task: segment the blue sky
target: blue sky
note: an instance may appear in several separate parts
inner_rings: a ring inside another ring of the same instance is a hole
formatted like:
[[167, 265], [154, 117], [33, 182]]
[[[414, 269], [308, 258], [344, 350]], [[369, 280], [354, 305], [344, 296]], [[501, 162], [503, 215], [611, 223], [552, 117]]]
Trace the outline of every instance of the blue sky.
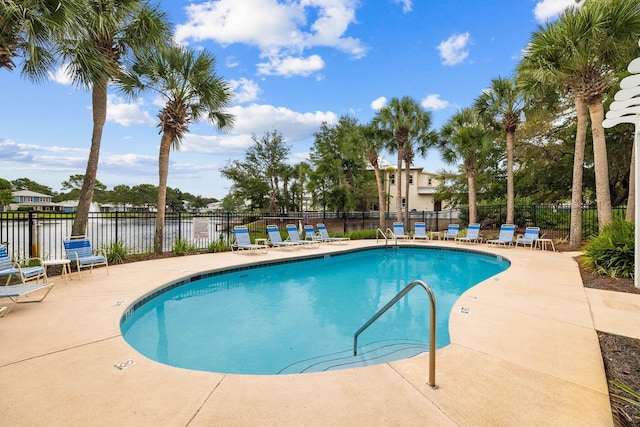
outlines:
[[[193, 49], [208, 49], [216, 58], [216, 72], [234, 87], [234, 101], [229, 111], [236, 116], [235, 129], [223, 135], [205, 121], [192, 124], [180, 150], [171, 152], [168, 186], [196, 195], [223, 198], [231, 184], [220, 176], [219, 169], [232, 160], [244, 158], [245, 149], [252, 145], [251, 134], [261, 136], [267, 131], [278, 130], [291, 147], [291, 164], [307, 159], [314, 135], [323, 121], [334, 124], [341, 115], [350, 114], [364, 124], [392, 97], [410, 96], [432, 112], [435, 130], [460, 108], [468, 107], [494, 77], [511, 75], [533, 31], [568, 7], [574, 0], [458, 0], [436, 1], [391, 0], [262, 0], [166, 1], [160, 2], [174, 26], [177, 40]], [[52, 73], [51, 81], [37, 85], [22, 78], [19, 72], [0, 71], [0, 87], [4, 99], [0, 123], [0, 177], [9, 180], [26, 177], [60, 192], [63, 180], [85, 171], [92, 130], [90, 92], [73, 87], [61, 68]], [[110, 189], [115, 185], [158, 184], [157, 163], [160, 136], [156, 128], [159, 103], [151, 94], [136, 100], [126, 99], [113, 87], [109, 92], [107, 124], [104, 129], [98, 179]], [[424, 158], [417, 158], [415, 164], [435, 173], [445, 167], [436, 151], [432, 151]]]

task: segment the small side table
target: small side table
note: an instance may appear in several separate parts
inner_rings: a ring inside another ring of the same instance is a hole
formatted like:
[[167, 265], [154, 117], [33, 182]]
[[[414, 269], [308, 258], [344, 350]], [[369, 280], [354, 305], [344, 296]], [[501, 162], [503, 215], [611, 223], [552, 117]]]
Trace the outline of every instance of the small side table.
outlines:
[[440, 240], [442, 237], [442, 232], [440, 231], [428, 231], [430, 240], [436, 240], [434, 239]]
[[556, 251], [555, 248], [554, 243], [552, 239], [542, 238], [540, 238], [535, 240], [535, 248], [539, 248], [544, 251], [545, 250], [547, 250], [547, 247], [550, 242], [551, 247], [554, 253]]
[[266, 238], [257, 238], [254, 240], [255, 244], [256, 244], [268, 246], [268, 239]]
[[49, 266], [60, 265], [62, 266], [62, 274], [64, 277], [66, 285], [68, 282], [68, 278], [71, 272], [70, 269], [70, 265], [71, 261], [68, 259], [54, 259], [52, 260], [46, 260], [42, 261], [42, 265], [43, 265], [45, 269]]

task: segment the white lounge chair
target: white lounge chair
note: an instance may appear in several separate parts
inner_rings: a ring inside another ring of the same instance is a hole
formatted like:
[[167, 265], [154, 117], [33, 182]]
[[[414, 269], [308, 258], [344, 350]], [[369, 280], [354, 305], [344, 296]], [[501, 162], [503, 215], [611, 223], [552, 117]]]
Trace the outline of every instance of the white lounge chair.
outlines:
[[319, 241], [306, 240], [302, 240], [300, 236], [296, 224], [288, 224], [285, 226], [288, 234], [288, 241], [306, 246], [313, 245], [318, 246]]
[[394, 222], [393, 225], [393, 237], [396, 239], [410, 239], [410, 236], [406, 234], [404, 228], [404, 224], [401, 222]]
[[515, 225], [511, 224], [503, 224], [501, 227], [499, 237], [496, 239], [489, 240], [485, 243], [490, 244], [509, 246], [513, 244], [514, 235], [515, 231]]
[[[53, 283], [37, 283], [35, 284], [25, 284], [0, 286], [0, 299], [5, 298], [9, 299], [12, 302], [6, 306], [7, 307], [0, 311], [0, 317], [2, 317], [9, 313], [14, 306], [19, 302], [27, 303], [28, 302], [39, 302], [44, 300], [53, 287]], [[29, 298], [32, 293], [47, 290], [42, 297], [38, 299], [31, 299], [24, 302], [23, 299]]]
[[91, 273], [94, 266], [104, 265], [108, 276], [108, 262], [106, 254], [101, 250], [93, 252], [89, 239], [84, 236], [72, 236], [62, 241], [63, 242], [67, 258], [76, 264], [79, 278], [81, 279], [81, 268], [89, 268]]
[[33, 280], [38, 280], [42, 278], [44, 283], [47, 281], [46, 269], [42, 264], [41, 259], [36, 257], [27, 259], [26, 264], [37, 262], [40, 265], [32, 266], [21, 266], [20, 263], [12, 262], [5, 246], [0, 245], [0, 276], [8, 276], [5, 285], [8, 285], [12, 276], [14, 275], [18, 276], [23, 284], [28, 281]]
[[326, 226], [322, 223], [318, 223], [317, 226], [318, 232], [324, 241], [332, 243], [345, 243], [347, 242], [351, 239], [347, 237], [331, 237], [328, 233]]
[[279, 247], [292, 247], [296, 249], [299, 248], [302, 244], [288, 241], [283, 241], [280, 232], [278, 225], [267, 225], [267, 232], [269, 236], [269, 241], [272, 246]]
[[480, 230], [480, 224], [478, 223], [468, 224], [466, 236], [462, 237], [458, 237], [454, 240], [458, 242], [477, 243], [481, 243], [483, 239], [479, 236]]
[[232, 251], [238, 251], [245, 250], [251, 252], [268, 253], [268, 246], [261, 244], [252, 244], [251, 242], [248, 228], [245, 226], [234, 226], [234, 234], [236, 239], [236, 243], [231, 246]]
[[533, 249], [535, 245], [536, 240], [540, 238], [540, 227], [527, 227], [523, 236], [517, 236], [515, 244], [516, 248], [520, 243], [524, 246], [528, 245]]
[[459, 224], [449, 224], [449, 225], [446, 231], [442, 236], [442, 240], [447, 240], [451, 239], [453, 240], [457, 239], [459, 231]]
[[429, 238], [426, 233], [426, 224], [423, 222], [416, 222], [414, 225], [414, 233], [413, 238], [414, 240], [419, 239], [429, 240]]

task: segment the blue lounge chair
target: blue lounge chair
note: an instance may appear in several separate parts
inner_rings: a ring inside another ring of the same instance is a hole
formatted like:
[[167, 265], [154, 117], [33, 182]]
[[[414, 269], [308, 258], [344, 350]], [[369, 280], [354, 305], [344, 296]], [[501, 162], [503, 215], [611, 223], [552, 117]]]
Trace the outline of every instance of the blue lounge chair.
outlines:
[[351, 239], [347, 237], [333, 237], [329, 236], [326, 226], [322, 223], [318, 223], [317, 226], [318, 232], [323, 240], [330, 243], [341, 243], [339, 242], [345, 243], [347, 242]]
[[300, 244], [305, 246], [314, 245], [318, 246], [319, 241], [306, 240], [302, 240], [300, 236], [296, 224], [286, 224], [286, 228], [288, 235], [288, 241], [291, 242]]
[[517, 236], [515, 244], [516, 248], [520, 243], [524, 246], [530, 245], [532, 250], [535, 246], [536, 240], [540, 238], [540, 227], [527, 227], [525, 230], [524, 236]]
[[492, 244], [510, 246], [513, 244], [513, 240], [515, 231], [515, 225], [511, 224], [503, 224], [501, 227], [499, 237], [496, 239], [488, 240], [486, 244]]
[[279, 247], [288, 247], [299, 248], [302, 244], [288, 241], [283, 241], [280, 232], [278, 225], [267, 225], [267, 232], [269, 236], [269, 241], [272, 246]]
[[394, 222], [393, 225], [393, 238], [398, 239], [410, 239], [409, 235], [405, 234], [404, 228], [404, 224], [401, 222]]
[[305, 240], [311, 241], [324, 242], [325, 240], [319, 234], [315, 232], [314, 226], [310, 224], [304, 226]]
[[479, 236], [480, 230], [480, 223], [472, 223], [474, 224], [469, 224], [467, 228], [467, 232], [465, 237], [459, 237], [454, 240], [460, 242], [477, 243], [481, 243], [483, 239]]
[[89, 268], [91, 273], [94, 266], [104, 265], [108, 276], [109, 273], [108, 268], [108, 261], [106, 255], [103, 251], [95, 252], [92, 249], [90, 240], [84, 236], [72, 236], [62, 241], [63, 242], [67, 258], [76, 264], [79, 278], [81, 279], [81, 268]]
[[446, 231], [443, 235], [441, 240], [447, 240], [451, 239], [453, 240], [457, 239], [459, 231], [459, 225], [457, 224], [449, 224], [449, 225]]
[[429, 240], [429, 238], [426, 233], [426, 224], [423, 222], [416, 222], [414, 225], [414, 233], [413, 238], [414, 240], [419, 239]]
[[39, 265], [22, 267], [20, 263], [12, 262], [5, 246], [0, 245], [0, 276], [8, 276], [5, 285], [8, 285], [12, 276], [14, 275], [18, 276], [23, 284], [27, 281], [32, 280], [37, 280], [41, 278], [46, 282], [47, 281], [46, 268], [43, 266], [40, 258], [30, 258], [26, 260], [28, 265], [34, 261], [39, 263]]
[[[0, 299], [6, 298], [12, 301], [5, 307], [7, 308], [0, 311], [0, 317], [2, 317], [9, 313], [14, 306], [19, 302], [39, 302], [45, 299], [53, 287], [53, 283], [38, 283], [34, 284], [24, 284], [0, 286]], [[32, 300], [22, 301], [22, 299], [27, 298], [34, 292], [42, 291], [43, 290], [47, 290], [41, 298]]]
[[263, 253], [268, 253], [268, 246], [261, 244], [252, 244], [250, 238], [249, 232], [247, 226], [234, 226], [234, 233], [236, 240], [236, 244], [231, 246], [232, 251], [246, 250], [251, 252], [256, 251]]

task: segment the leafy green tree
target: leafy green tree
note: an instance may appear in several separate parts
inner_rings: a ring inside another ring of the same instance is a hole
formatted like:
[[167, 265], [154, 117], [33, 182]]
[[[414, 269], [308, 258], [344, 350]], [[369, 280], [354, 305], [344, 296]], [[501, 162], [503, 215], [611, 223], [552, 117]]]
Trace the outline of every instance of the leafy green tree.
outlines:
[[79, 0], [79, 12], [73, 16], [77, 25], [57, 42], [61, 47], [62, 60], [67, 66], [68, 75], [73, 79], [74, 84], [91, 90], [92, 100], [93, 127], [90, 150], [77, 210], [72, 229], [73, 235], [80, 235], [84, 233], [90, 207], [94, 194], [103, 129], [106, 120], [107, 104], [107, 90], [110, 83], [117, 82], [122, 72], [124, 64], [131, 54], [166, 42], [169, 38], [169, 25], [164, 14], [158, 7], [141, 0]]
[[7, 180], [0, 178], [0, 206], [4, 212], [5, 206], [9, 205], [13, 201], [12, 190], [12, 184]]
[[[167, 198], [167, 182], [169, 167], [169, 158], [171, 149], [178, 149], [192, 122], [205, 118], [219, 129], [224, 130], [231, 129], [234, 117], [224, 111], [231, 101], [231, 90], [229, 85], [214, 72], [215, 58], [205, 50], [197, 53], [178, 46], [168, 45], [160, 48], [141, 52], [131, 70], [121, 77], [122, 88], [127, 93], [136, 95], [144, 90], [151, 90], [157, 93], [165, 103], [159, 114], [161, 134], [159, 161], [158, 211], [154, 244], [156, 253], [162, 253], [163, 249], [165, 209]], [[180, 199], [180, 206], [173, 208], [182, 210], [182, 204]]]
[[131, 188], [132, 195], [136, 205], [142, 205], [148, 208], [156, 205], [158, 197], [158, 188], [151, 184], [140, 184]]
[[305, 210], [305, 204], [304, 204], [307, 193], [307, 188], [310, 172], [311, 174], [311, 167], [309, 163], [305, 162], [300, 162], [293, 166], [294, 170], [293, 179], [291, 186], [292, 201], [291, 202], [292, 206], [295, 206], [295, 211], [301, 212]]
[[477, 98], [475, 102], [480, 114], [487, 114], [498, 119], [501, 123], [506, 135], [507, 173], [507, 215], [506, 222], [510, 224], [514, 223], [515, 198], [514, 185], [514, 145], [515, 133], [519, 125], [524, 105], [524, 98], [516, 85], [514, 80], [501, 77], [492, 79], [490, 88], [486, 90]]
[[[405, 158], [413, 158], [406, 152], [412, 148], [408, 144], [426, 145], [430, 143], [430, 139], [434, 134], [430, 131], [431, 123], [431, 115], [426, 111], [411, 97], [406, 96], [401, 98], [392, 98], [387, 106], [381, 109], [374, 118], [374, 123], [393, 134], [393, 143], [387, 147], [389, 151], [397, 153], [396, 190], [396, 210], [399, 221], [403, 221], [401, 180], [402, 163]], [[405, 162], [406, 172], [408, 181], [410, 165]]]
[[354, 137], [358, 124], [355, 118], [346, 115], [340, 117], [336, 125], [331, 126], [325, 122], [321, 124], [320, 130], [314, 134], [315, 139], [310, 154], [310, 158], [313, 170], [310, 176], [310, 187], [315, 201], [325, 209], [340, 211], [352, 211], [356, 205], [355, 191], [366, 179], [366, 163], [363, 150], [358, 146], [358, 139]]
[[481, 117], [478, 108], [466, 108], [455, 114], [443, 127], [440, 132], [439, 147], [443, 160], [449, 164], [456, 164], [461, 163], [461, 168], [467, 180], [467, 187], [469, 211], [469, 223], [477, 223], [477, 206], [476, 197], [478, 190], [476, 183], [479, 163], [490, 157], [489, 152], [494, 146], [493, 141], [496, 134], [494, 129]]
[[124, 209], [127, 204], [136, 204], [133, 198], [133, 194], [132, 190], [128, 185], [115, 185], [109, 193], [108, 201], [115, 204], [116, 206], [121, 205]]
[[41, 193], [41, 194], [54, 195], [52, 188], [42, 184], [40, 184], [30, 179], [26, 178], [17, 178], [19, 179], [12, 180], [11, 184], [14, 190], [17, 191], [26, 190]]
[[280, 182], [286, 159], [289, 157], [291, 147], [286, 143], [282, 134], [276, 130], [265, 132], [263, 136], [259, 138], [252, 134], [253, 145], [247, 150], [244, 160], [234, 160], [221, 169], [222, 176], [233, 182], [230, 193], [234, 193], [234, 198], [242, 198], [248, 201], [251, 209], [266, 209], [270, 206], [282, 206]]
[[[84, 175], [80, 174], [70, 175], [68, 180], [62, 182], [61, 186], [62, 190], [61, 194], [59, 194], [56, 200], [78, 200], [80, 196], [84, 180]], [[98, 180], [96, 180], [94, 185], [95, 189], [95, 200], [98, 202], [106, 202], [108, 199], [106, 191], [107, 187]], [[83, 230], [81, 234], [85, 234]]]

